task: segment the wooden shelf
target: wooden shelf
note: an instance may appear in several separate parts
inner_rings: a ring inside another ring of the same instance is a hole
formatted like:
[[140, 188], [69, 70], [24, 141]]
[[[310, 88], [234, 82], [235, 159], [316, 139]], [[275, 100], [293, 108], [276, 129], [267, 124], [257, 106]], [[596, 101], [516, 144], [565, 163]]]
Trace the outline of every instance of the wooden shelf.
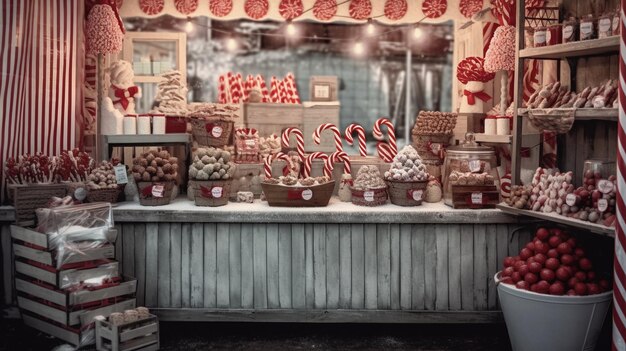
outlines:
[[[619, 110], [616, 108], [580, 108], [576, 109], [568, 108], [556, 108], [552, 109], [541, 109], [547, 111], [553, 111], [557, 114], [559, 110], [565, 113], [572, 110], [575, 110], [575, 120], [583, 121], [588, 120], [599, 120], [612, 121], [617, 122], [619, 118]], [[518, 108], [518, 116], [527, 117], [529, 109], [525, 108]]]
[[546, 213], [513, 208], [503, 203], [501, 203], [495, 206], [502, 211], [509, 214], [515, 215], [532, 217], [558, 223], [577, 228], [587, 230], [593, 233], [605, 236], [615, 237], [615, 230], [614, 228], [589, 222], [571, 218], [553, 213]]
[[519, 51], [519, 58], [538, 59], [562, 59], [574, 57], [599, 55], [619, 52], [619, 36], [613, 36], [607, 38], [573, 42], [548, 46], [524, 49]]
[[478, 134], [474, 134], [475, 140], [476, 142], [487, 143], [491, 143], [510, 144], [512, 139], [512, 135], [488, 135], [480, 133], [476, 133]]
[[[143, 146], [172, 146], [181, 145], [189, 149], [189, 146], [192, 142], [192, 138], [191, 134], [183, 133], [174, 133], [170, 134], [122, 135], [103, 135], [104, 142], [106, 145], [102, 158], [107, 159], [111, 156], [113, 146], [114, 147]], [[186, 151], [187, 155], [189, 150]]]

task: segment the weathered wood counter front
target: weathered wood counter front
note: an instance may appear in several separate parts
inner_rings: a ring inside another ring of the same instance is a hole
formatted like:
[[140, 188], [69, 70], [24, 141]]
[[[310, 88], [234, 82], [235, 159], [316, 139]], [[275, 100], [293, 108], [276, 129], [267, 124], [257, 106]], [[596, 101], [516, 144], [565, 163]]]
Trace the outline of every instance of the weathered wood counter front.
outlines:
[[[163, 320], [355, 322], [487, 322], [500, 320], [492, 278], [506, 254], [518, 252], [519, 244], [530, 240], [527, 232], [514, 233], [519, 226], [516, 219], [497, 210], [453, 210], [442, 204], [426, 204], [418, 208], [403, 208], [391, 205], [373, 208], [362, 208], [334, 200], [326, 208], [270, 208], [266, 203], [234, 204], [217, 208], [198, 208], [184, 198], [169, 205], [154, 208], [131, 204], [119, 204], [113, 212], [119, 233], [117, 253], [124, 274], [139, 278], [137, 304], [154, 308]], [[7, 246], [8, 227], [3, 225], [3, 246]]]

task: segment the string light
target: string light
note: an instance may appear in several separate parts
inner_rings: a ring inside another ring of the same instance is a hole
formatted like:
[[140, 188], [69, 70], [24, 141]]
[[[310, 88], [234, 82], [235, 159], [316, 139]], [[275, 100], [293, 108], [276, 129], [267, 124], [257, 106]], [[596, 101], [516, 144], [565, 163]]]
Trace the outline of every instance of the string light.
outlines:
[[376, 32], [376, 27], [372, 20], [373, 19], [368, 19], [368, 23], [366, 26], [366, 32], [367, 36], [373, 36]]
[[353, 49], [353, 51], [356, 56], [360, 56], [363, 55], [364, 51], [364, 46], [362, 42], [358, 41], [354, 44]]
[[295, 37], [297, 34], [297, 29], [295, 25], [290, 21], [288, 21], [286, 26], [286, 30], [287, 36], [291, 37]]
[[191, 33], [193, 31], [194, 27], [190, 17], [188, 17], [186, 25], [185, 24], [185, 29], [187, 33]]
[[226, 49], [231, 52], [236, 51], [238, 46], [237, 42], [234, 38], [230, 37], [226, 40]]
[[416, 39], [420, 39], [423, 35], [423, 31], [420, 26], [416, 26], [413, 31], [413, 38]]

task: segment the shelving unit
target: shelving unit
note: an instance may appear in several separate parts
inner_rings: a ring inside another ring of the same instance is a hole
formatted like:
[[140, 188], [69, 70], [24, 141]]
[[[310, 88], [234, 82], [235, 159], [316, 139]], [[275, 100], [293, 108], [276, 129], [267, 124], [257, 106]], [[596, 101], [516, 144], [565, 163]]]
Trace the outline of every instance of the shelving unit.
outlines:
[[480, 143], [509, 144], [511, 143], [512, 137], [511, 135], [490, 135], [479, 133], [475, 134], [474, 133], [475, 141]]
[[[152, 135], [154, 134], [140, 135], [105, 135], [103, 136], [105, 147], [103, 151], [107, 153], [103, 155], [103, 159], [109, 159], [112, 152], [113, 147], [142, 146], [172, 146], [181, 145], [188, 148], [192, 141], [191, 135], [184, 133], [172, 133], [174, 134]], [[189, 150], [186, 150], [187, 155]]]
[[[523, 69], [525, 61], [529, 59], [552, 60], [561, 60], [570, 66], [570, 81], [566, 83], [575, 91], [576, 87], [576, 79], [581, 76], [576, 72], [579, 68], [579, 60], [588, 60], [592, 57], [603, 56], [619, 53], [620, 40], [618, 36], [533, 48], [525, 48], [525, 5], [524, 1], [517, 1], [517, 52], [515, 72], [515, 110], [511, 148], [512, 160], [512, 184], [520, 184], [521, 164], [522, 127], [525, 119], [528, 115], [528, 109], [521, 108], [523, 97]], [[580, 164], [589, 153], [581, 151], [587, 146], [584, 142], [588, 138], [594, 138], [592, 149], [596, 147], [596, 141], [600, 143], [597, 147], [605, 149], [608, 157], [613, 157], [612, 141], [603, 139], [611, 139], [612, 133], [607, 131], [608, 138], [604, 136], [602, 129], [596, 129], [596, 123], [612, 123], [618, 121], [618, 109], [612, 108], [582, 108], [578, 109], [547, 109], [543, 111], [557, 114], [561, 112], [566, 113], [574, 111], [574, 128], [562, 138], [558, 146], [560, 150], [573, 149], [575, 157], [568, 155], [561, 165], [568, 170], [576, 171]], [[614, 237], [615, 230], [605, 226], [570, 218], [556, 214], [550, 214], [512, 208], [503, 203], [496, 206], [501, 210], [510, 214], [526, 216], [550, 221], [586, 230], [593, 233]], [[587, 66], [590, 75], [598, 75], [595, 71], [597, 66], [592, 69]], [[584, 12], [586, 7], [579, 3], [578, 10]], [[577, 123], [582, 123], [580, 127], [576, 127]], [[590, 131], [580, 130], [581, 127]], [[612, 129], [607, 126], [606, 130]]]

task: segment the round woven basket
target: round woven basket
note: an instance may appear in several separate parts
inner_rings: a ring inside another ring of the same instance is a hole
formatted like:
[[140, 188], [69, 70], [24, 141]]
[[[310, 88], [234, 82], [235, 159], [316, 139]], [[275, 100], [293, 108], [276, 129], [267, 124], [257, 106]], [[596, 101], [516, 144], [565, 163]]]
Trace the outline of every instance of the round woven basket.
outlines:
[[221, 147], [229, 144], [231, 137], [234, 122], [230, 121], [226, 121], [216, 118], [190, 118], [192, 129], [192, 133], [195, 140], [202, 146], [210, 146]]
[[[139, 194], [140, 204], [144, 206], [160, 206], [169, 204], [171, 200], [172, 191], [174, 187], [174, 181], [166, 181], [164, 182], [138, 182], [138, 186]], [[163, 186], [163, 197], [154, 197], [152, 194], [152, 186]]]
[[422, 200], [425, 194], [426, 188], [428, 182], [427, 180], [421, 181], [409, 181], [409, 182], [390, 180], [385, 180], [388, 187], [388, 192], [391, 203], [400, 206], [418, 206], [422, 204]]
[[388, 198], [387, 187], [382, 188], [365, 190], [359, 190], [352, 188], [352, 198], [351, 200], [353, 204], [361, 206], [368, 206], [370, 207], [384, 205], [387, 201]]
[[102, 202], [117, 203], [118, 201], [120, 192], [122, 188], [118, 186], [118, 187], [114, 188], [94, 189], [89, 190], [86, 198], [87, 202]]
[[232, 180], [208, 181], [203, 181], [195, 180], [193, 184], [194, 198], [196, 206], [205, 206], [214, 207], [226, 205], [229, 201], [230, 191]]

